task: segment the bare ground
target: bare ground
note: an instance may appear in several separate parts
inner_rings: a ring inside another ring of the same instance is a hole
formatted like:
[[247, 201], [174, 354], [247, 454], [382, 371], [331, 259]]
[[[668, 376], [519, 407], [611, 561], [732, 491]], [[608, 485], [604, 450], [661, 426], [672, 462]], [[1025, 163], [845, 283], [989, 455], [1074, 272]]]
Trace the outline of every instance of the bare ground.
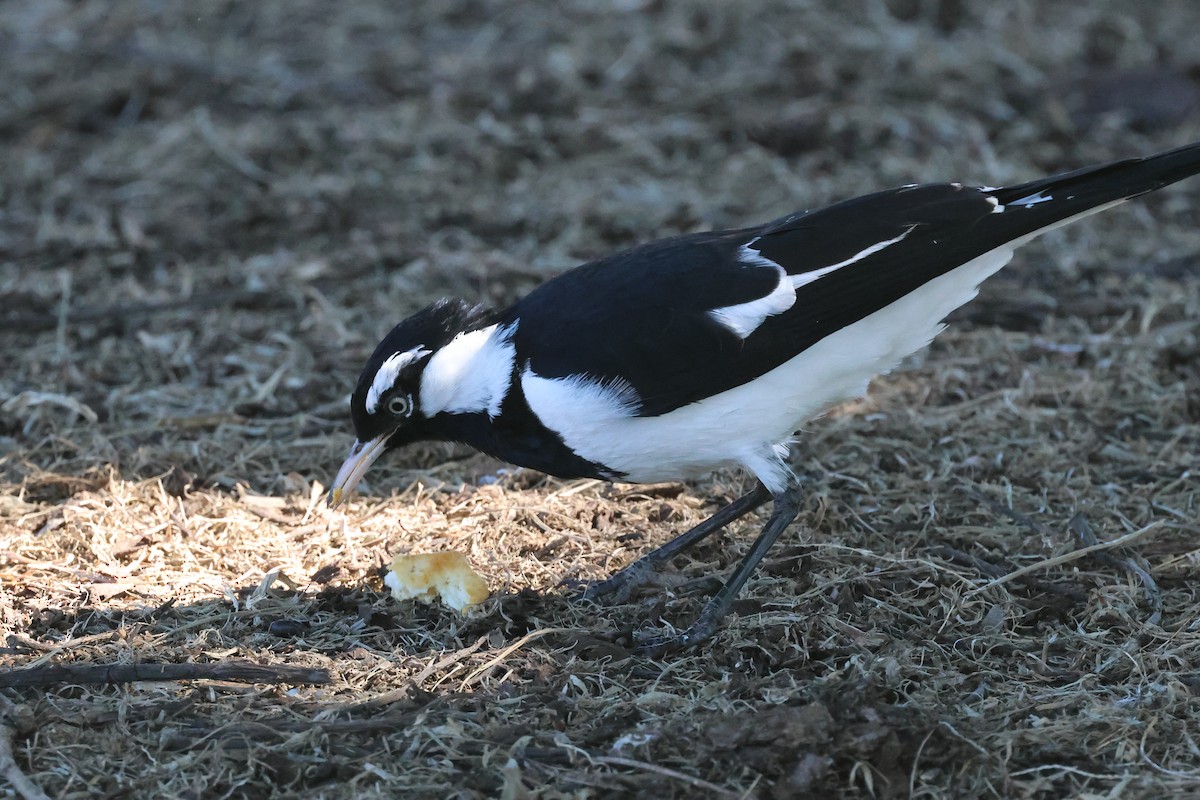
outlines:
[[[657, 488], [556, 481], [444, 445], [417, 448], [376, 467], [365, 495], [333, 512], [319, 498], [351, 440], [345, 399], [363, 359], [391, 323], [443, 293], [502, 303], [577, 262], [659, 235], [753, 222], [886, 186], [935, 178], [999, 184], [1200, 139], [1200, 6], [1190, 1], [1081, 3], [903, 0], [839, 3], [593, 2], [39, 2], [0, 5], [0, 619], [4, 666], [252, 663], [328, 670], [327, 685], [187, 680], [0, 690], [0, 787], [32, 797], [363, 797], [1118, 797], [1200, 793], [1196, 560], [1200, 559], [1200, 186], [1185, 184], [1057, 234], [1026, 250], [923, 356], [807, 429], [794, 455], [809, 492], [795, 529], [772, 553], [714, 642], [695, 653], [650, 660], [634, 649], [636, 631], [687, 624], [753, 534], [754, 519], [699, 548], [626, 604], [604, 607], [575, 602], [561, 582], [605, 576], [746, 488], [740, 474]], [[488, 579], [495, 596], [469, 615], [386, 598], [376, 571], [394, 552], [460, 549]]]

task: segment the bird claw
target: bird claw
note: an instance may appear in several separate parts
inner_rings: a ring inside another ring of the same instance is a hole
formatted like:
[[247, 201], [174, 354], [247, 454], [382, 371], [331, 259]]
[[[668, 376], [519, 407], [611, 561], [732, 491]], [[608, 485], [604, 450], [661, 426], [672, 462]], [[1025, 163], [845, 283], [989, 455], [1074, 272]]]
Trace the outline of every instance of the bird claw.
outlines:
[[636, 649], [639, 654], [649, 658], [657, 658], [669, 653], [685, 649], [691, 644], [687, 641], [683, 641], [687, 634], [682, 634], [678, 636], [673, 636], [662, 634], [656, 634], [638, 642]]
[[674, 652], [678, 652], [692, 649], [713, 636], [724, 613], [719, 603], [710, 602], [694, 623], [682, 632], [674, 635], [660, 634], [648, 634], [638, 642], [637, 649], [643, 654], [649, 657], [655, 657]]
[[682, 632], [675, 635], [663, 634], [652, 634], [640, 640], [637, 645], [638, 652], [647, 657], [655, 658], [671, 653], [683, 652], [695, 648], [702, 642], [710, 638], [715, 631], [715, 624], [704, 624], [700, 620]]

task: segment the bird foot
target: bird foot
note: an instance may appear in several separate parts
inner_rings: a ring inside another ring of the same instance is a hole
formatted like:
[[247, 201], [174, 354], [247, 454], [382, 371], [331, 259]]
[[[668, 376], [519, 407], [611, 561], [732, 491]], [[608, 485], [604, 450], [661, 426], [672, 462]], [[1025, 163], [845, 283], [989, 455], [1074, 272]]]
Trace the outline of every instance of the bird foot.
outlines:
[[649, 657], [657, 657], [668, 654], [690, 650], [712, 637], [717, 627], [718, 620], [707, 620], [703, 614], [694, 624], [682, 632], [674, 635], [660, 633], [648, 635], [637, 643], [637, 650], [642, 654]]
[[606, 579], [589, 584], [580, 595], [581, 599], [589, 601], [598, 601], [606, 599], [615, 604], [622, 604], [628, 601], [635, 590], [648, 584], [658, 582], [658, 576], [653, 567], [640, 560], [628, 566]]

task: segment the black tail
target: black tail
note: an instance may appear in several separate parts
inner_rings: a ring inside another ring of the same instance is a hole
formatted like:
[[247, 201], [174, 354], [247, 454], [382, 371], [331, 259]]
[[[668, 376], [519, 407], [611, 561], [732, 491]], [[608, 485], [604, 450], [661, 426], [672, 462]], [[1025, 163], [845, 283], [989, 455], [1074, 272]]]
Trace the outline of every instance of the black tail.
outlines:
[[1100, 165], [1004, 188], [978, 188], [946, 183], [908, 186], [844, 201], [820, 210], [795, 215], [746, 233], [754, 250], [795, 276], [816, 273], [803, 287], [791, 309], [764, 324], [761, 331], [780, 331], [795, 353], [914, 292], [930, 282], [993, 253], [965, 277], [963, 292], [929, 312], [935, 322], [955, 307], [969, 300], [977, 283], [1006, 264], [1013, 250], [1041, 233], [1117, 203], [1200, 173], [1200, 142], [1160, 154]]
[[1045, 201], [1046, 214], [1040, 221], [1049, 223], [1074, 216], [1094, 207], [1148, 193], [1200, 173], [1200, 141], [1152, 156], [1107, 163], [996, 190], [993, 194], [1003, 206], [1035, 208]]
[[[1107, 163], [1007, 187], [975, 189], [957, 184], [912, 185], [855, 198], [818, 210], [791, 215], [763, 226], [757, 231], [756, 250], [794, 274], [843, 261], [873, 244], [887, 242], [913, 228], [918, 235], [907, 236], [907, 246], [888, 249], [870, 262], [879, 264], [899, 256], [928, 260], [929, 252], [940, 251], [937, 263], [947, 269], [1008, 242], [1015, 242], [1130, 198], [1153, 191], [1200, 173], [1200, 141], [1153, 156]], [[922, 237], [928, 238], [930, 250], [923, 250]]]

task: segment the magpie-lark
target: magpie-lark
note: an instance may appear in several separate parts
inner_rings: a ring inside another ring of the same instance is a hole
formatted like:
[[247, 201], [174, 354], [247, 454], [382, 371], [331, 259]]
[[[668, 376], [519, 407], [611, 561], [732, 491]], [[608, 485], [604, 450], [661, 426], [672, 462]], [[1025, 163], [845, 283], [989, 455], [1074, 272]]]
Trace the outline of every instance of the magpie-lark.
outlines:
[[503, 311], [454, 300], [440, 300], [392, 328], [370, 357], [353, 393], [350, 408], [357, 439], [332, 485], [331, 502], [338, 504], [385, 451], [421, 440], [464, 442], [497, 458], [565, 478], [589, 477], [615, 481], [657, 482], [698, 476], [720, 467], [741, 466], [757, 478], [757, 487], [700, 524], [584, 593], [588, 598], [627, 592], [676, 554], [771, 500], [773, 512], [749, 552], [697, 619], [673, 644], [689, 646], [710, 636], [761, 559], [798, 512], [799, 487], [786, 462], [789, 442], [802, 423], [839, 402], [864, 394], [872, 376], [887, 372], [938, 335], [948, 314], [974, 298], [981, 282], [1007, 264], [1016, 249], [1037, 235], [1200, 172], [1200, 142], [1151, 157], [1114, 162], [1006, 188], [972, 187], [951, 183], [906, 186], [791, 215], [757, 227], [695, 234], [657, 241], [566, 271]]

